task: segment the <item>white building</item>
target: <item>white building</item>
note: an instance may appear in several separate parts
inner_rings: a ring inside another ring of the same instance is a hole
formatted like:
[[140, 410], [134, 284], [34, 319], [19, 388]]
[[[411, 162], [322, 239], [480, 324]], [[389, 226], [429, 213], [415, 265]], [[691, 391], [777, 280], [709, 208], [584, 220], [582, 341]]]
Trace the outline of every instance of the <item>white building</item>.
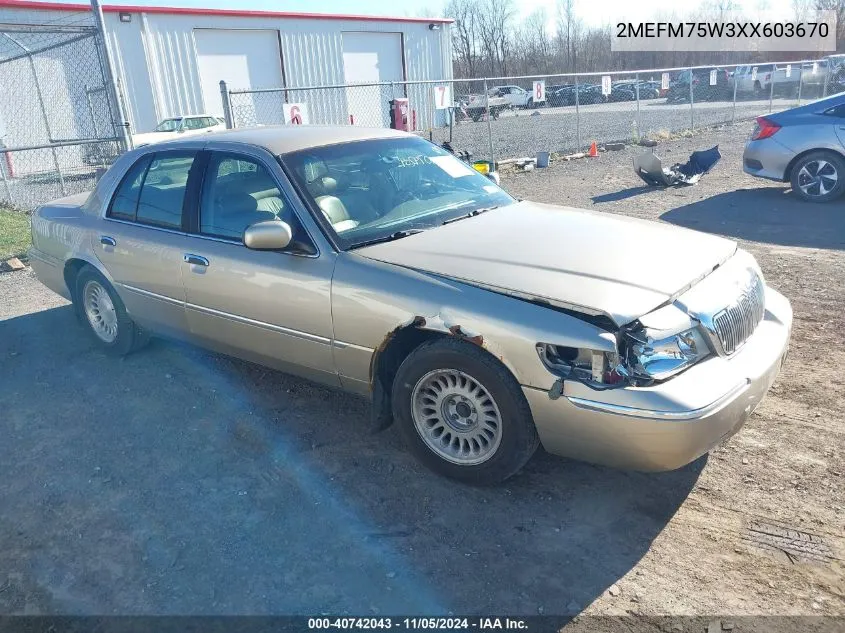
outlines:
[[[219, 82], [224, 79], [231, 89], [325, 86], [343, 84], [451, 79], [450, 20], [252, 11], [106, 5], [104, 9], [107, 39], [133, 132], [148, 132], [162, 119], [175, 115], [204, 113], [224, 115]], [[408, 96], [419, 117], [419, 128], [435, 116], [430, 86], [418, 85], [386, 90], [371, 88], [276, 92], [263, 95], [239, 95], [238, 108], [253, 108], [254, 123], [278, 123], [283, 102], [306, 102], [316, 122], [348, 122], [350, 115], [356, 124], [384, 124], [391, 91], [394, 96]], [[88, 6], [23, 0], [0, 0], [0, 7], [28, 13], [51, 14], [48, 21], [57, 22], [56, 14], [85, 11]]]

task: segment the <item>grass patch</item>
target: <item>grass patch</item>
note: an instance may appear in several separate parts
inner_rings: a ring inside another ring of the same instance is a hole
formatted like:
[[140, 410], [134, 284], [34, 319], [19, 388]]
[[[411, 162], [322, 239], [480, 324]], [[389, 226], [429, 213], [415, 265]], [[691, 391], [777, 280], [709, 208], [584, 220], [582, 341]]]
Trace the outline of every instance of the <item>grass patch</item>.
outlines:
[[0, 208], [0, 262], [12, 257], [24, 255], [31, 244], [30, 217], [27, 213]]

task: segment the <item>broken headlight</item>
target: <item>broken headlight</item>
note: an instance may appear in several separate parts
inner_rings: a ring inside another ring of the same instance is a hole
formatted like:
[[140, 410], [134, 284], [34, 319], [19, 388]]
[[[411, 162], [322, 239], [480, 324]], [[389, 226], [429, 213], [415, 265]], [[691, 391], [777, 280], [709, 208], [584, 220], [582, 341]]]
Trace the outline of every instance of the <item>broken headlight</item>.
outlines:
[[691, 327], [680, 332], [656, 339], [648, 329], [628, 333], [629, 343], [627, 358], [627, 364], [635, 376], [647, 377], [654, 380], [664, 380], [686, 369], [706, 357], [711, 353], [706, 341], [697, 327]]

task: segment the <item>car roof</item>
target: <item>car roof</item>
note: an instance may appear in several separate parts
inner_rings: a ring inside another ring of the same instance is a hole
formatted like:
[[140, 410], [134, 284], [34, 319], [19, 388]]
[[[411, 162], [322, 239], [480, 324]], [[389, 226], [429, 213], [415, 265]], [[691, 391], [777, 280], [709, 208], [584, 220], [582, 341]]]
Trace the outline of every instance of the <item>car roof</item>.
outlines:
[[[372, 128], [352, 126], [304, 125], [286, 125], [248, 128], [215, 132], [202, 137], [209, 141], [222, 141], [247, 144], [264, 148], [274, 154], [283, 154], [310, 148], [348, 142], [386, 138], [419, 138], [418, 136], [389, 128]], [[172, 146], [191, 142], [195, 138], [189, 137], [183, 140], [168, 141], [165, 145]]]

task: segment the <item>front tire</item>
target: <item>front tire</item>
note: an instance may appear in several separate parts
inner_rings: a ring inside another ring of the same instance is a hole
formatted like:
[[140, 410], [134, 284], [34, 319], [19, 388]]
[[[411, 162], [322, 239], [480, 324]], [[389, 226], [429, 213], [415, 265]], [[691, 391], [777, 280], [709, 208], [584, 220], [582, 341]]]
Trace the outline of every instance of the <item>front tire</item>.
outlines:
[[86, 265], [80, 271], [76, 278], [75, 291], [73, 295], [73, 302], [77, 315], [83, 326], [102, 350], [111, 355], [123, 356], [143, 346], [148, 340], [147, 336], [128, 315], [122, 301], [108, 281], [93, 267]]
[[810, 202], [828, 202], [840, 197], [845, 189], [845, 159], [833, 152], [822, 150], [812, 152], [801, 158], [793, 167], [790, 178], [792, 189], [801, 199]]
[[392, 394], [393, 414], [405, 441], [412, 453], [429, 468], [447, 477], [477, 485], [496, 484], [512, 476], [523, 467], [538, 447], [539, 440], [529, 407], [520, 387], [510, 372], [497, 360], [474, 344], [449, 338], [426, 342], [412, 352], [401, 365], [394, 380]]

